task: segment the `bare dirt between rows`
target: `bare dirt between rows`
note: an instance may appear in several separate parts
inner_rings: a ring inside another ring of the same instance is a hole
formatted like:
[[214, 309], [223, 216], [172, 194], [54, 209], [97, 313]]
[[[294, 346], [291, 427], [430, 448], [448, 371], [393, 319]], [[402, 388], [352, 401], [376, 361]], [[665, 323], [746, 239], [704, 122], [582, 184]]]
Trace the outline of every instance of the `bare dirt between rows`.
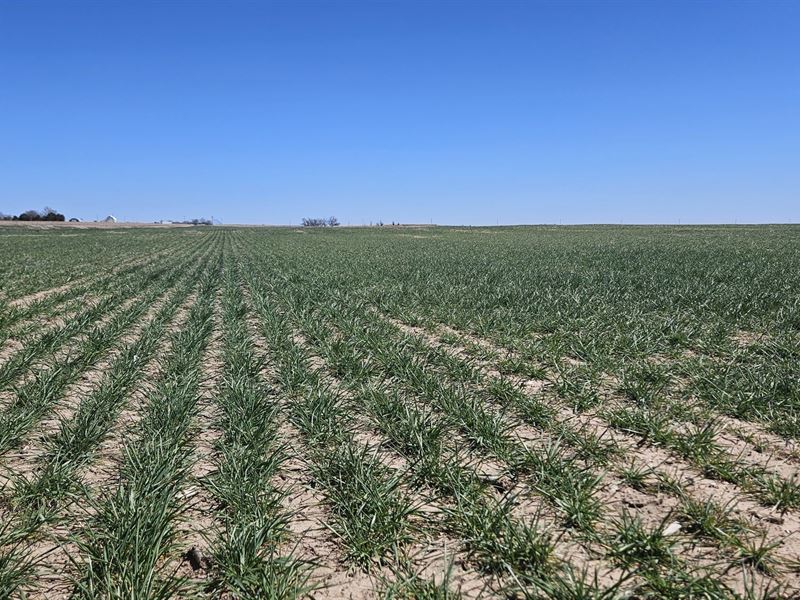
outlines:
[[215, 447], [222, 434], [217, 427], [219, 413], [213, 397], [219, 392], [224, 368], [220, 298], [218, 292], [214, 305], [212, 335], [201, 361], [203, 377], [200, 386], [196, 410], [197, 414], [193, 428], [194, 461], [190, 471], [190, 479], [182, 494], [187, 506], [179, 531], [183, 553], [178, 557], [172, 557], [170, 563], [177, 565], [170, 568], [195, 585], [201, 585], [208, 574], [203, 568], [195, 570], [185, 557], [194, 548], [203, 556], [209, 556], [209, 540], [212, 533], [219, 524], [216, 518], [216, 502], [201, 481], [215, 470]]
[[[597, 417], [577, 414], [562, 407], [559, 416], [562, 423], [579, 425], [598, 435], [611, 436], [626, 449], [625, 458], [630, 463], [649, 472], [683, 482], [686, 491], [691, 497], [703, 501], [712, 499], [723, 505], [733, 506], [733, 513], [778, 545], [773, 552], [774, 557], [786, 565], [800, 564], [800, 518], [795, 513], [780, 513], [744, 497], [742, 491], [732, 484], [705, 478], [694, 468], [668, 451], [654, 446], [642, 445], [638, 439], [617, 430]], [[677, 504], [675, 499], [662, 495], [643, 494], [614, 482], [614, 476], [604, 472], [605, 487], [602, 496], [608, 507], [617, 511], [634, 511], [651, 527], [660, 524], [665, 517], [673, 513]], [[423, 339], [434, 347], [442, 346], [436, 336], [419, 327], [411, 326], [387, 317], [397, 328], [406, 333]], [[775, 577], [793, 593], [800, 593], [800, 574], [784, 568]], [[740, 571], [731, 568], [723, 579], [734, 589], [743, 592], [744, 581]], [[487, 375], [496, 376], [500, 374], [484, 365], [478, 365]], [[529, 381], [532, 388], [539, 391], [546, 382]], [[497, 350], [486, 341], [472, 336], [470, 340]], [[456, 356], [462, 356], [463, 348], [454, 350]], [[466, 335], [449, 329], [450, 334]], [[750, 576], [762, 578], [761, 573]]]

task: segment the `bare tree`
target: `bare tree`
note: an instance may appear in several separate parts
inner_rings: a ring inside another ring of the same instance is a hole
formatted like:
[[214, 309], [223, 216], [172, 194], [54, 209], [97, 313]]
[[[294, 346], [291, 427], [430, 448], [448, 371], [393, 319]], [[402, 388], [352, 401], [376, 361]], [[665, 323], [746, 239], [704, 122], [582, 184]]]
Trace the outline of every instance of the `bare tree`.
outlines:
[[331, 227], [338, 226], [340, 221], [335, 217], [330, 217], [326, 219], [324, 218], [303, 218], [301, 222], [303, 227], [325, 227], [329, 226]]

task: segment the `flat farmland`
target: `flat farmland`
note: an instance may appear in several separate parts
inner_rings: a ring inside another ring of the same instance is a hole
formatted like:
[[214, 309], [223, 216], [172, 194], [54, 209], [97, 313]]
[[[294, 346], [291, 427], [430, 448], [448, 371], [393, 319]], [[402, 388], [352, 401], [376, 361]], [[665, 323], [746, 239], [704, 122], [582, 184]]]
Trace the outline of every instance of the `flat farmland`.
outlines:
[[503, 228], [145, 228], [69, 229], [0, 228], [0, 598], [549, 598], [566, 600], [628, 598], [799, 598], [800, 585], [800, 226], [548, 227]]

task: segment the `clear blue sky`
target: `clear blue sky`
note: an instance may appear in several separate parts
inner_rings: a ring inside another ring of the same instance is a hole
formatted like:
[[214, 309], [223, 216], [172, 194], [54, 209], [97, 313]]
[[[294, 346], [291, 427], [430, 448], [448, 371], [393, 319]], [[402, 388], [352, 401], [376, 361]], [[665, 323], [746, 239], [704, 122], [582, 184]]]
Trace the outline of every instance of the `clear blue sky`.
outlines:
[[336, 214], [343, 222], [391, 221], [487, 224], [553, 222], [800, 222], [800, 2], [417, 2], [101, 2], [0, 0], [0, 211], [10, 213], [50, 205], [72, 216], [91, 218], [111, 213], [131, 221], [215, 215], [226, 223], [297, 223], [301, 217]]

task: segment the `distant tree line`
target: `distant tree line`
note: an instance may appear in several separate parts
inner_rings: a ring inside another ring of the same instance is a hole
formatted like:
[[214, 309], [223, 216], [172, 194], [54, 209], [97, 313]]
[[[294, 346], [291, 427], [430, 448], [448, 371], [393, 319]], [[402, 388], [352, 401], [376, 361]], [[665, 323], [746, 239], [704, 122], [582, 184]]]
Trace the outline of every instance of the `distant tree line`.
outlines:
[[49, 207], [45, 207], [43, 211], [32, 210], [28, 210], [18, 215], [7, 215], [0, 212], [0, 220], [9, 221], [65, 221], [65, 215], [60, 213]]
[[338, 226], [341, 224], [335, 216], [333, 216], [326, 218], [302, 218], [302, 227], [333, 227]]
[[210, 219], [202, 218], [196, 218], [191, 220], [181, 221], [177, 222], [180, 224], [203, 225], [212, 225], [212, 221]]

